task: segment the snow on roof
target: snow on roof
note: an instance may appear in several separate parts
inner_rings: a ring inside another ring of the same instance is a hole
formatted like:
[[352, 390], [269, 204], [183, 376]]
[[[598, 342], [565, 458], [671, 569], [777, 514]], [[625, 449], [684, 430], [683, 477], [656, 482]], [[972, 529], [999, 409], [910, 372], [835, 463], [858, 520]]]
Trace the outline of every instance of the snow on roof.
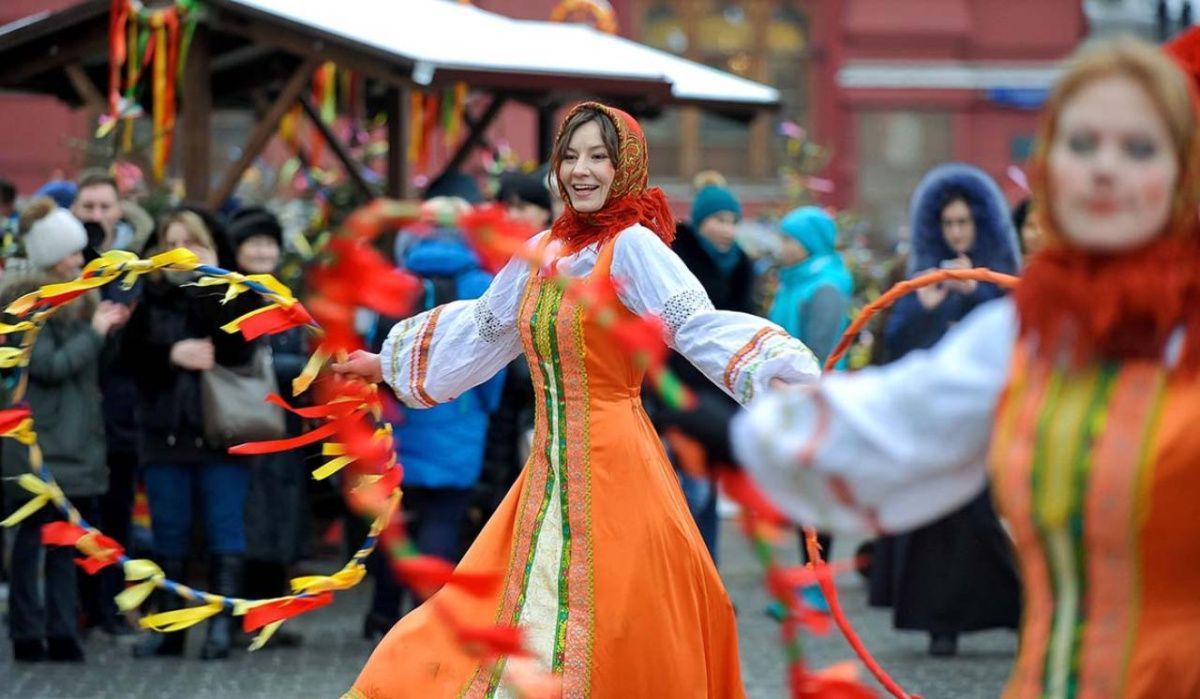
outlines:
[[225, 4], [238, 5], [307, 26], [414, 63], [412, 78], [418, 85], [432, 83], [438, 70], [527, 73], [563, 78], [606, 78], [669, 83], [674, 101], [751, 106], [773, 106], [779, 102], [778, 90], [626, 39], [580, 25], [514, 19], [448, 0], [228, 0]]

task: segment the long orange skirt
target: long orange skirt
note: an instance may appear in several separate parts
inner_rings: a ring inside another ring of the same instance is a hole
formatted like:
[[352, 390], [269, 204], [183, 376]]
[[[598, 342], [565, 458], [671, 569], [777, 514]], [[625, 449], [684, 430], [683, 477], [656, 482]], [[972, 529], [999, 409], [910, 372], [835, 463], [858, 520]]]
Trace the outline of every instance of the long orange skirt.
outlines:
[[[442, 605], [461, 621], [475, 625], [519, 624], [540, 663], [561, 678], [563, 697], [743, 698], [733, 608], [688, 510], [675, 475], [639, 400], [643, 373], [613, 345], [608, 334], [557, 286], [532, 273], [521, 303], [519, 320], [538, 402], [533, 452], [520, 478], [459, 564], [462, 572], [504, 571], [504, 583], [494, 595], [478, 599], [448, 587], [401, 620], [380, 643], [347, 696], [358, 699], [514, 696], [503, 680], [503, 664], [482, 661], [462, 647], [431, 603]], [[591, 278], [607, 276], [612, 252], [611, 242], [602, 252]]]

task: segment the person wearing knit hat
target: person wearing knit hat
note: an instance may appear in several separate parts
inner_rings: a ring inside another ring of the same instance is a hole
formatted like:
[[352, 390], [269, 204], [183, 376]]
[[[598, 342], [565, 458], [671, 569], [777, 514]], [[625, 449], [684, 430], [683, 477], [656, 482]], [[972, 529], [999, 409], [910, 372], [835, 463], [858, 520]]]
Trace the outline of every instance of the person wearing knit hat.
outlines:
[[[713, 560], [717, 561], [718, 539], [717, 492], [711, 479], [693, 477], [688, 471], [709, 470], [720, 463], [733, 463], [733, 458], [727, 438], [729, 423], [737, 409], [737, 403], [714, 385], [682, 355], [672, 352], [668, 360], [670, 368], [697, 398], [697, 410], [677, 411], [665, 406], [655, 414], [655, 425], [666, 439], [679, 467], [680, 482], [691, 513]], [[753, 290], [755, 277], [752, 261], [734, 240], [735, 226], [743, 214], [740, 204], [729, 188], [711, 183], [700, 187], [694, 198], [690, 223], [678, 223], [672, 248], [699, 281], [717, 310], [754, 313]], [[709, 181], [724, 181], [710, 171]]]
[[[61, 491], [75, 503], [89, 520], [98, 516], [99, 500], [109, 488], [103, 413], [99, 399], [100, 359], [112, 332], [129, 320], [127, 308], [98, 298], [97, 292], [90, 292], [50, 318], [40, 330], [30, 351], [25, 399], [37, 424], [42, 461]], [[81, 662], [85, 660], [78, 625], [81, 588], [71, 547], [45, 547], [41, 537], [42, 527], [63, 518], [54, 508], [43, 508], [17, 524], [12, 544], [10, 623], [13, 659], [20, 662], [51, 660]], [[87, 237], [82, 224], [65, 209], [41, 204], [27, 219], [29, 226], [24, 242], [31, 271], [6, 274], [0, 289], [0, 306], [46, 284], [74, 279], [82, 266]], [[10, 484], [32, 467], [29, 450], [11, 439], [0, 445], [0, 471], [5, 510], [10, 512], [29, 498]]]
[[768, 317], [810, 348], [821, 363], [832, 350], [848, 322], [847, 314], [853, 289], [853, 278], [836, 249], [837, 224], [828, 213], [818, 207], [806, 206], [791, 211], [781, 220], [780, 285]]
[[61, 208], [56, 208], [45, 216], [32, 223], [24, 239], [24, 244], [27, 258], [34, 267], [43, 271], [53, 271], [65, 277], [72, 277], [77, 274], [83, 263], [82, 251], [87, 246], [88, 240], [84, 226], [68, 210]]
[[499, 201], [507, 206], [508, 217], [527, 223], [537, 231], [542, 231], [549, 227], [553, 210], [550, 191], [544, 178], [534, 173], [509, 173], [502, 181]]
[[54, 200], [58, 206], [67, 209], [71, 207], [77, 194], [77, 188], [75, 183], [67, 180], [51, 180], [42, 185], [34, 194], [33, 197], [45, 196]]
[[729, 189], [714, 184], [710, 184], [700, 189], [694, 197], [691, 214], [691, 224], [701, 236], [701, 242], [722, 268], [729, 269], [737, 262], [737, 252], [735, 244], [735, 226], [742, 218], [742, 209], [740, 203]]
[[282, 249], [283, 234], [281, 224], [275, 215], [262, 207], [249, 207], [238, 212], [228, 226], [227, 233], [229, 244], [233, 248], [238, 269], [249, 274], [269, 274], [274, 272], [279, 262]]

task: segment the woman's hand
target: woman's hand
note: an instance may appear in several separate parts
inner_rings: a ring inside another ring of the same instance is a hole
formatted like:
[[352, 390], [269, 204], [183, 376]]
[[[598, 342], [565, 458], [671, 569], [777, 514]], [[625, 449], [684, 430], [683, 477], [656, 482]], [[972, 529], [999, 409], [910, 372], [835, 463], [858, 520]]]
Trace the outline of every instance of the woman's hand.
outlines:
[[190, 339], [178, 341], [170, 348], [170, 361], [181, 368], [198, 371], [206, 371], [212, 369], [215, 364], [215, 350], [211, 339], [207, 338], [200, 339]]
[[[969, 294], [975, 292], [978, 283], [974, 280], [954, 280], [946, 283], [950, 290], [964, 294]], [[948, 269], [952, 269], [967, 270], [973, 268], [973, 263], [969, 257], [964, 254], [960, 254], [957, 258], [943, 262], [943, 268]]]
[[330, 367], [334, 373], [343, 376], [360, 378], [371, 383], [378, 383], [383, 381], [380, 355], [361, 350], [357, 350], [350, 354], [346, 362], [335, 362]]
[[130, 317], [130, 310], [124, 305], [105, 300], [99, 304], [92, 318], [92, 326], [96, 333], [103, 337], [124, 325]]
[[[938, 282], [938, 283], [922, 287], [916, 290], [916, 295], [919, 302], [924, 310], [932, 310], [940, 305], [946, 298], [949, 292], [949, 287], [947, 282]], [[935, 270], [925, 270], [921, 275]]]

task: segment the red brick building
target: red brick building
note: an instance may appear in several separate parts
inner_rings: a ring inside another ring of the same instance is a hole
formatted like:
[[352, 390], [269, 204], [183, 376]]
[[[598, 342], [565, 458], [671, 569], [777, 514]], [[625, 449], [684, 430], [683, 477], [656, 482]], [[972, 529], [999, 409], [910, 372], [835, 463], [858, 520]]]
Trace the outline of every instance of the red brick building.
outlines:
[[[29, 194], [60, 171], [70, 176], [82, 165], [85, 154], [84, 146], [87, 130], [83, 113], [72, 111], [51, 97], [22, 94], [8, 94], [0, 92], [0, 172], [0, 177], [16, 183], [21, 197]], [[0, 26], [40, 12], [57, 10], [74, 4], [74, 0], [3, 0], [0, 4]]]

